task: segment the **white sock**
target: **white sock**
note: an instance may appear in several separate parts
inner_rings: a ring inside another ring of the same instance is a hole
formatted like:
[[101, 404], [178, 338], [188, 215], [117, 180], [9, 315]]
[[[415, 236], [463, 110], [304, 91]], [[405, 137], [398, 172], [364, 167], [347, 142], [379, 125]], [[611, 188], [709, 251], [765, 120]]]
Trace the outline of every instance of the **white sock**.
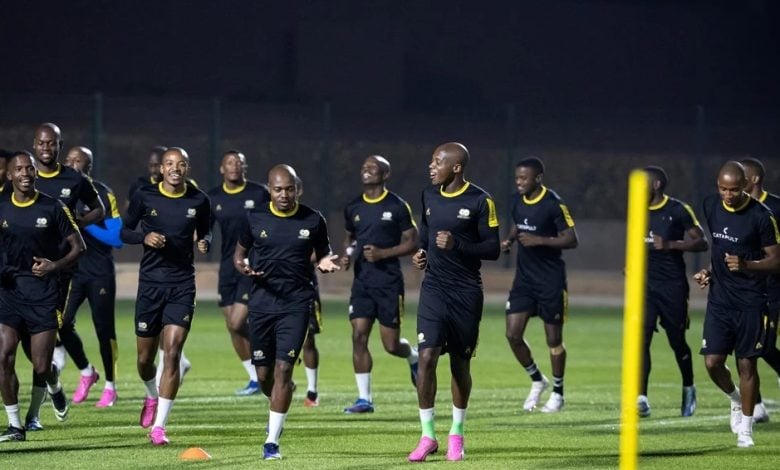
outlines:
[[269, 411], [268, 434], [265, 443], [271, 443], [278, 444], [279, 439], [287, 414], [288, 413], [280, 413], [272, 411]]
[[454, 404], [452, 407], [452, 418], [453, 422], [458, 423], [462, 423], [465, 421], [466, 413], [467, 409], [463, 409], [457, 408]]
[[93, 366], [89, 363], [88, 364], [85, 368], [80, 371], [81, 376], [84, 377], [89, 377], [93, 375], [94, 370]]
[[405, 357], [410, 365], [416, 364], [418, 361], [419, 356], [417, 348], [411, 346], [407, 339], [403, 338], [402, 338], [398, 341], [402, 344], [405, 344], [410, 346], [410, 352], [409, 356]]
[[305, 367], [305, 371], [307, 379], [307, 391], [317, 393], [318, 372], [318, 368], [311, 368]]
[[189, 369], [191, 367], [191, 363], [185, 355], [183, 350], [182, 349], [180, 356], [180, 364], [179, 362], [180, 371], [181, 375], [184, 375], [185, 369]]
[[52, 360], [55, 365], [60, 372], [64, 369], [66, 362], [66, 351], [64, 345], [56, 346], [53, 351], [53, 356]]
[[248, 359], [241, 362], [246, 371], [249, 376], [250, 380], [256, 382], [258, 381], [256, 369], [254, 365], [252, 363], [251, 359]]
[[733, 391], [731, 393], [727, 393], [727, 394], [733, 403], [734, 402], [741, 403], [741, 396], [739, 390], [739, 388], [735, 386]]
[[739, 425], [739, 432], [742, 433], [752, 434], [753, 416], [746, 416], [743, 412], [742, 416], [741, 421]]
[[115, 390], [115, 386], [114, 382], [110, 381], [106, 381], [105, 384], [104, 389], [107, 390]]
[[155, 381], [156, 386], [159, 388], [161, 378], [164, 367], [164, 352], [161, 348], [158, 351], [158, 358], [156, 370]]
[[371, 372], [367, 373], [356, 373], [355, 376], [358, 390], [359, 394], [359, 398], [372, 402], [371, 389]]
[[419, 409], [419, 416], [421, 421], [424, 422], [430, 421], [434, 419], [434, 408], [431, 408], [427, 409]]
[[41, 405], [42, 405], [45, 399], [46, 393], [46, 388], [44, 387], [33, 386], [31, 393], [31, 398], [27, 413], [27, 418], [38, 418]]
[[165, 428], [174, 400], [170, 399], [163, 398], [159, 398], [157, 410], [155, 420], [153, 427], [161, 427]]
[[146, 389], [147, 398], [158, 398], [159, 394], [155, 379], [151, 379], [143, 382]]
[[5, 410], [8, 417], [9, 425], [15, 428], [19, 429], [23, 429], [21, 422], [19, 408], [18, 403], [11, 405], [6, 405]]

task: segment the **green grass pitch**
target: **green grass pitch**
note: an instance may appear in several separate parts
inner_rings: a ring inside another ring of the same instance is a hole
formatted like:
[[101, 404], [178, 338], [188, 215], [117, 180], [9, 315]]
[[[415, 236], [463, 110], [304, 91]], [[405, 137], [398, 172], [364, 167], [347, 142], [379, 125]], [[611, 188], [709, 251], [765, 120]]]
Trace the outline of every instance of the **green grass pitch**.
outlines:
[[[84, 404], [72, 405], [68, 422], [57, 423], [48, 401], [41, 410], [45, 432], [29, 433], [26, 443], [0, 443], [0, 468], [218, 468], [305, 468], [328, 469], [394, 468], [408, 464], [405, 459], [420, 437], [416, 400], [405, 361], [391, 357], [382, 351], [377, 330], [370, 339], [374, 360], [373, 390], [376, 413], [349, 417], [341, 411], [357, 397], [351, 362], [351, 342], [345, 302], [324, 302], [325, 329], [316, 339], [321, 353], [319, 408], [309, 409], [302, 406], [306, 380], [301, 368], [294, 372], [298, 385], [281, 442], [283, 461], [265, 462], [261, 460], [268, 401], [260, 396], [238, 398], [232, 392], [246, 383], [245, 373], [232, 350], [221, 315], [213, 302], [199, 302], [192, 330], [185, 349], [194, 366], [180, 390], [167, 427], [171, 446], [152, 448], [137, 420], [144, 391], [136, 372], [131, 302], [119, 302], [117, 323], [120, 349], [117, 405], [104, 411], [94, 407], [103, 379]], [[617, 468], [619, 424], [621, 313], [615, 309], [572, 308], [564, 336], [568, 351], [565, 409], [560, 414], [525, 413], [521, 407], [530, 381], [512, 356], [504, 337], [504, 317], [500, 305], [487, 306], [482, 323], [479, 348], [472, 367], [474, 385], [466, 426], [466, 461], [460, 464], [445, 462], [443, 453], [450, 422], [450, 400], [447, 356], [440, 361], [436, 428], [443, 450], [429, 457], [426, 467], [549, 469]], [[694, 359], [699, 405], [694, 418], [680, 419], [680, 378], [662, 332], [654, 341], [654, 365], [649, 392], [653, 415], [640, 423], [641, 468], [711, 469], [716, 468], [772, 468], [780, 449], [780, 426], [775, 421], [754, 426], [755, 449], [739, 450], [728, 426], [728, 400], [710, 383], [698, 354]], [[526, 334], [542, 370], [549, 376], [549, 363], [540, 322], [533, 319]], [[771, 413], [777, 413], [778, 382], [775, 375], [762, 363], [763, 393]], [[93, 364], [100, 361], [88, 312], [82, 309], [78, 326]], [[21, 382], [20, 400], [23, 415], [29, 398], [30, 367], [20, 350], [17, 365]], [[203, 447], [214, 457], [210, 462], [180, 462], [177, 454], [189, 447]], [[72, 393], [79, 375], [70, 362], [62, 375], [67, 394]], [[689, 342], [697, 351], [701, 329], [701, 313], [694, 313]], [[414, 339], [414, 305], [409, 305], [403, 329], [404, 336]]]

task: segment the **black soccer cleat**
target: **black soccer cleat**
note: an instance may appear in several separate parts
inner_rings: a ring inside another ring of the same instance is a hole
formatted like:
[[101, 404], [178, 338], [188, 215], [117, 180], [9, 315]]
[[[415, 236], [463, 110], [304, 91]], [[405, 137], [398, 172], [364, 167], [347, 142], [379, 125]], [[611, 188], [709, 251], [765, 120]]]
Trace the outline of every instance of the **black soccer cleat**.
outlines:
[[7, 430], [0, 435], [0, 442], [13, 441], [26, 441], [26, 433], [24, 429], [20, 429], [9, 425]]
[[54, 411], [55, 416], [58, 421], [62, 422], [66, 420], [68, 415], [69, 409], [66, 396], [61, 388], [59, 391], [53, 394], [50, 394]]

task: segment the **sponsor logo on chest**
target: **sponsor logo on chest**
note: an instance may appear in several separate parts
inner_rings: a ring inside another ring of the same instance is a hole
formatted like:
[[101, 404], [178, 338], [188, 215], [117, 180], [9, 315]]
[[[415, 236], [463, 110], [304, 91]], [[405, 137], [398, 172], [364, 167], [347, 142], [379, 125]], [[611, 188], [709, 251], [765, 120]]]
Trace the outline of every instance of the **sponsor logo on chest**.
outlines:
[[728, 234], [729, 228], [730, 227], [726, 226], [719, 232], [712, 232], [713, 238], [723, 239], [732, 243], [739, 243], [739, 237]]

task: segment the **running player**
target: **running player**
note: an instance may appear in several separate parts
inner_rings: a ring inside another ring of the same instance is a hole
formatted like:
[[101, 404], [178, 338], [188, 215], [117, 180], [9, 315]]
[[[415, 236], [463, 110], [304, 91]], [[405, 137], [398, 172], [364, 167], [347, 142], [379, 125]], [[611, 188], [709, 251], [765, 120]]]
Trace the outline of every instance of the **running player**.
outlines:
[[[760, 160], [752, 158], [740, 160], [745, 170], [747, 183], [745, 190], [748, 194], [768, 207], [777, 218], [780, 213], [780, 197], [766, 191], [763, 187], [765, 172], [764, 166]], [[768, 277], [767, 291], [768, 297], [768, 307], [770, 327], [777, 328], [780, 314], [780, 275], [771, 273]], [[779, 376], [780, 374], [780, 351], [775, 343], [774, 347], [768, 344], [763, 353], [762, 357]], [[753, 415], [755, 423], [769, 422], [769, 415], [759, 390]]]
[[470, 369], [471, 359], [476, 349], [483, 304], [483, 294], [480, 268], [482, 259], [497, 259], [501, 253], [497, 217], [493, 200], [485, 191], [464, 179], [464, 173], [469, 161], [469, 153], [464, 145], [457, 143], [447, 143], [435, 148], [429, 168], [432, 185], [422, 192], [422, 221], [420, 233], [421, 248], [412, 258], [414, 266], [425, 271], [420, 293], [417, 328], [418, 334], [419, 362], [417, 389], [422, 436], [417, 446], [408, 456], [408, 461], [424, 461], [428, 455], [438, 450], [434, 424], [434, 405], [437, 388], [436, 371], [439, 356], [444, 353], [450, 353], [450, 362], [453, 420], [448, 439], [447, 460], [462, 460], [464, 456], [463, 428], [472, 384]]
[[[36, 190], [36, 169], [32, 155], [23, 151], [14, 154], [9, 161], [10, 196], [0, 199], [0, 244], [3, 248], [5, 265], [0, 288], [0, 390], [9, 422], [9, 428], [0, 435], [0, 441], [22, 441], [26, 439], [25, 429], [21, 422], [18, 400], [18, 381], [15, 370], [16, 349], [23, 335], [30, 335], [30, 357], [35, 375], [45, 382], [53, 401], [57, 418], [62, 421], [67, 418], [68, 406], [52, 358], [57, 329], [63, 317], [58, 309], [59, 299], [58, 272], [75, 262], [86, 247], [72, 216], [63, 203]], [[67, 252], [60, 248], [67, 245]]]
[[[105, 384], [101, 397], [95, 405], [99, 408], [112, 407], [117, 398], [115, 383], [116, 365], [118, 349], [116, 339], [115, 316], [116, 280], [112, 247], [121, 247], [120, 234], [122, 223], [114, 193], [107, 185], [95, 180], [91, 180], [108, 212], [106, 218], [99, 223], [85, 227], [83, 236], [88, 250], [80, 259], [72, 282], [65, 313], [66, 316], [74, 316], [86, 299], [89, 303], [105, 374]], [[85, 147], [73, 147], [67, 152], [66, 165], [89, 177], [92, 169], [93, 157], [91, 150]], [[100, 376], [96, 373], [82, 376], [78, 386], [72, 397], [72, 402], [77, 404], [86, 400], [90, 389], [97, 381]], [[88, 209], [80, 203], [76, 209], [82, 213]]]
[[638, 407], [640, 417], [650, 416], [651, 410], [647, 396], [649, 375], [651, 368], [650, 345], [659, 320], [665, 331], [682, 377], [682, 394], [681, 415], [685, 417], [692, 416], [696, 407], [696, 391], [694, 380], [691, 350], [685, 338], [686, 331], [689, 327], [688, 305], [689, 289], [683, 253], [708, 250], [708, 242], [696, 217], [690, 206], [665, 194], [668, 178], [665, 170], [656, 166], [645, 167], [651, 189], [649, 232], [646, 242], [648, 246], [648, 270], [644, 332], [643, 371]]
[[[53, 123], [44, 123], [36, 129], [33, 142], [33, 148], [37, 164], [38, 176], [36, 184], [38, 190], [58, 199], [67, 206], [80, 229], [104, 220], [105, 210], [97, 191], [86, 176], [71, 168], [60, 164], [58, 160], [63, 144], [60, 128]], [[62, 345], [56, 346], [53, 358], [59, 372], [65, 366], [65, 351], [69, 354], [85, 382], [97, 381], [98, 373], [92, 365], [87, 356], [81, 339], [75, 329], [75, 313], [64, 316], [58, 332]], [[41, 392], [43, 384], [39, 383], [34, 386], [27, 418], [27, 430], [37, 430], [41, 429], [37, 413], [41, 401], [46, 397]], [[75, 266], [67, 267], [59, 272], [60, 284], [60, 302], [57, 310], [64, 312]], [[82, 203], [86, 209], [80, 213], [77, 209], [77, 203]]]
[[503, 250], [508, 252], [514, 242], [518, 241], [516, 273], [506, 306], [506, 337], [515, 356], [532, 380], [532, 386], [522, 408], [527, 411], [534, 410], [542, 394], [551, 384], [538, 368], [523, 334], [531, 316], [538, 316], [542, 319], [552, 367], [552, 393], [541, 411], [547, 413], [560, 411], [564, 404], [564, 377], [566, 352], [562, 337], [563, 325], [567, 316], [568, 300], [565, 264], [561, 256], [562, 250], [577, 248], [578, 240], [573, 221], [565, 204], [557, 194], [543, 185], [544, 165], [536, 156], [519, 161], [515, 169], [515, 180], [517, 190], [512, 199], [513, 224], [506, 238], [501, 244]]
[[298, 358], [306, 335], [315, 295], [310, 270], [312, 251], [316, 255], [320, 272], [330, 272], [340, 269], [334, 262], [338, 257], [332, 254], [325, 221], [320, 213], [297, 202], [296, 172], [289, 165], [276, 165], [269, 172], [270, 203], [249, 212], [249, 225], [240, 238], [233, 257], [235, 268], [254, 279], [249, 305], [249, 328], [253, 362], [256, 366], [263, 393], [270, 398], [270, 406], [267, 436], [263, 451], [264, 460], [280, 459], [279, 439], [292, 398], [293, 387], [292, 378], [293, 367]]
[[361, 168], [362, 195], [352, 200], [344, 209], [346, 233], [345, 242], [345, 255], [341, 258], [343, 269], [348, 270], [353, 259], [355, 265], [349, 312], [352, 329], [353, 364], [358, 391], [358, 397], [354, 404], [344, 409], [344, 413], [365, 413], [374, 411], [371, 387], [372, 357], [368, 348], [369, 337], [375, 321], [379, 320], [382, 343], [388, 354], [407, 359], [410, 366], [412, 384], [416, 385], [418, 356], [417, 351], [406, 339], [399, 336], [403, 312], [404, 286], [399, 257], [413, 254], [418, 244], [418, 233], [408, 203], [385, 187], [390, 175], [390, 163], [382, 156], [372, 155], [365, 160]]
[[[161, 160], [164, 153], [168, 148], [164, 146], [155, 146], [150, 151], [147, 162], [147, 175], [138, 177], [131, 185], [128, 192], [128, 198], [126, 202], [126, 209], [134, 193], [139, 189], [143, 187], [156, 186], [162, 181], [161, 166]], [[179, 367], [180, 371], [180, 380], [183, 381], [184, 377], [191, 368], [191, 364], [182, 350]], [[161, 348], [158, 352], [158, 356], [157, 365], [164, 365], [164, 354], [161, 341]], [[164, 367], [157, 367], [157, 374], [155, 378], [158, 389]], [[199, 188], [195, 181], [189, 178], [185, 178], [185, 182], [193, 187]]]
[[[737, 162], [729, 161], [720, 168], [717, 181], [718, 194], [707, 197], [704, 202], [703, 211], [712, 239], [710, 267], [700, 270], [693, 278], [701, 287], [710, 286], [704, 325], [701, 353], [711, 379], [731, 399], [731, 429], [737, 436], [737, 447], [753, 447], [752, 427], [758, 380], [756, 364], [766, 345], [774, 344], [776, 331], [768, 327], [766, 274], [780, 270], [780, 236], [775, 218], [767, 207], [752, 198], [744, 191], [747, 183], [743, 166]], [[733, 383], [730, 372], [725, 365], [726, 357], [733, 351], [737, 359], [739, 374], [739, 389]]]
[[222, 184], [207, 193], [211, 202], [212, 228], [215, 222], [219, 224], [221, 235], [221, 254], [218, 285], [218, 303], [222, 310], [233, 347], [249, 377], [248, 385], [236, 391], [236, 395], [245, 396], [259, 393], [256, 370], [251, 361], [247, 323], [249, 294], [251, 287], [251, 279], [238, 273], [233, 266], [232, 259], [237, 241], [247, 224], [247, 211], [265, 204], [270, 200], [266, 186], [246, 180], [247, 163], [244, 154], [236, 150], [224, 152], [219, 171], [223, 178]]
[[[144, 254], [140, 264], [139, 283], [135, 317], [139, 375], [146, 388], [146, 395], [140, 417], [140, 425], [145, 428], [152, 426], [149, 437], [153, 446], [169, 444], [166, 434], [166, 423], [180, 384], [180, 356], [193, 319], [195, 302], [195, 288], [193, 238], [197, 239], [198, 252], [207, 253], [210, 243], [210, 202], [204, 193], [185, 182], [190, 160], [185, 150], [173, 146], [163, 154], [161, 166], [162, 181], [156, 186], [143, 187], [135, 193], [129, 207], [121, 238], [126, 244], [144, 244]], [[160, 341], [164, 352], [164, 368], [158, 389], [155, 381], [156, 369], [154, 360]], [[140, 231], [134, 231], [140, 222]]]

